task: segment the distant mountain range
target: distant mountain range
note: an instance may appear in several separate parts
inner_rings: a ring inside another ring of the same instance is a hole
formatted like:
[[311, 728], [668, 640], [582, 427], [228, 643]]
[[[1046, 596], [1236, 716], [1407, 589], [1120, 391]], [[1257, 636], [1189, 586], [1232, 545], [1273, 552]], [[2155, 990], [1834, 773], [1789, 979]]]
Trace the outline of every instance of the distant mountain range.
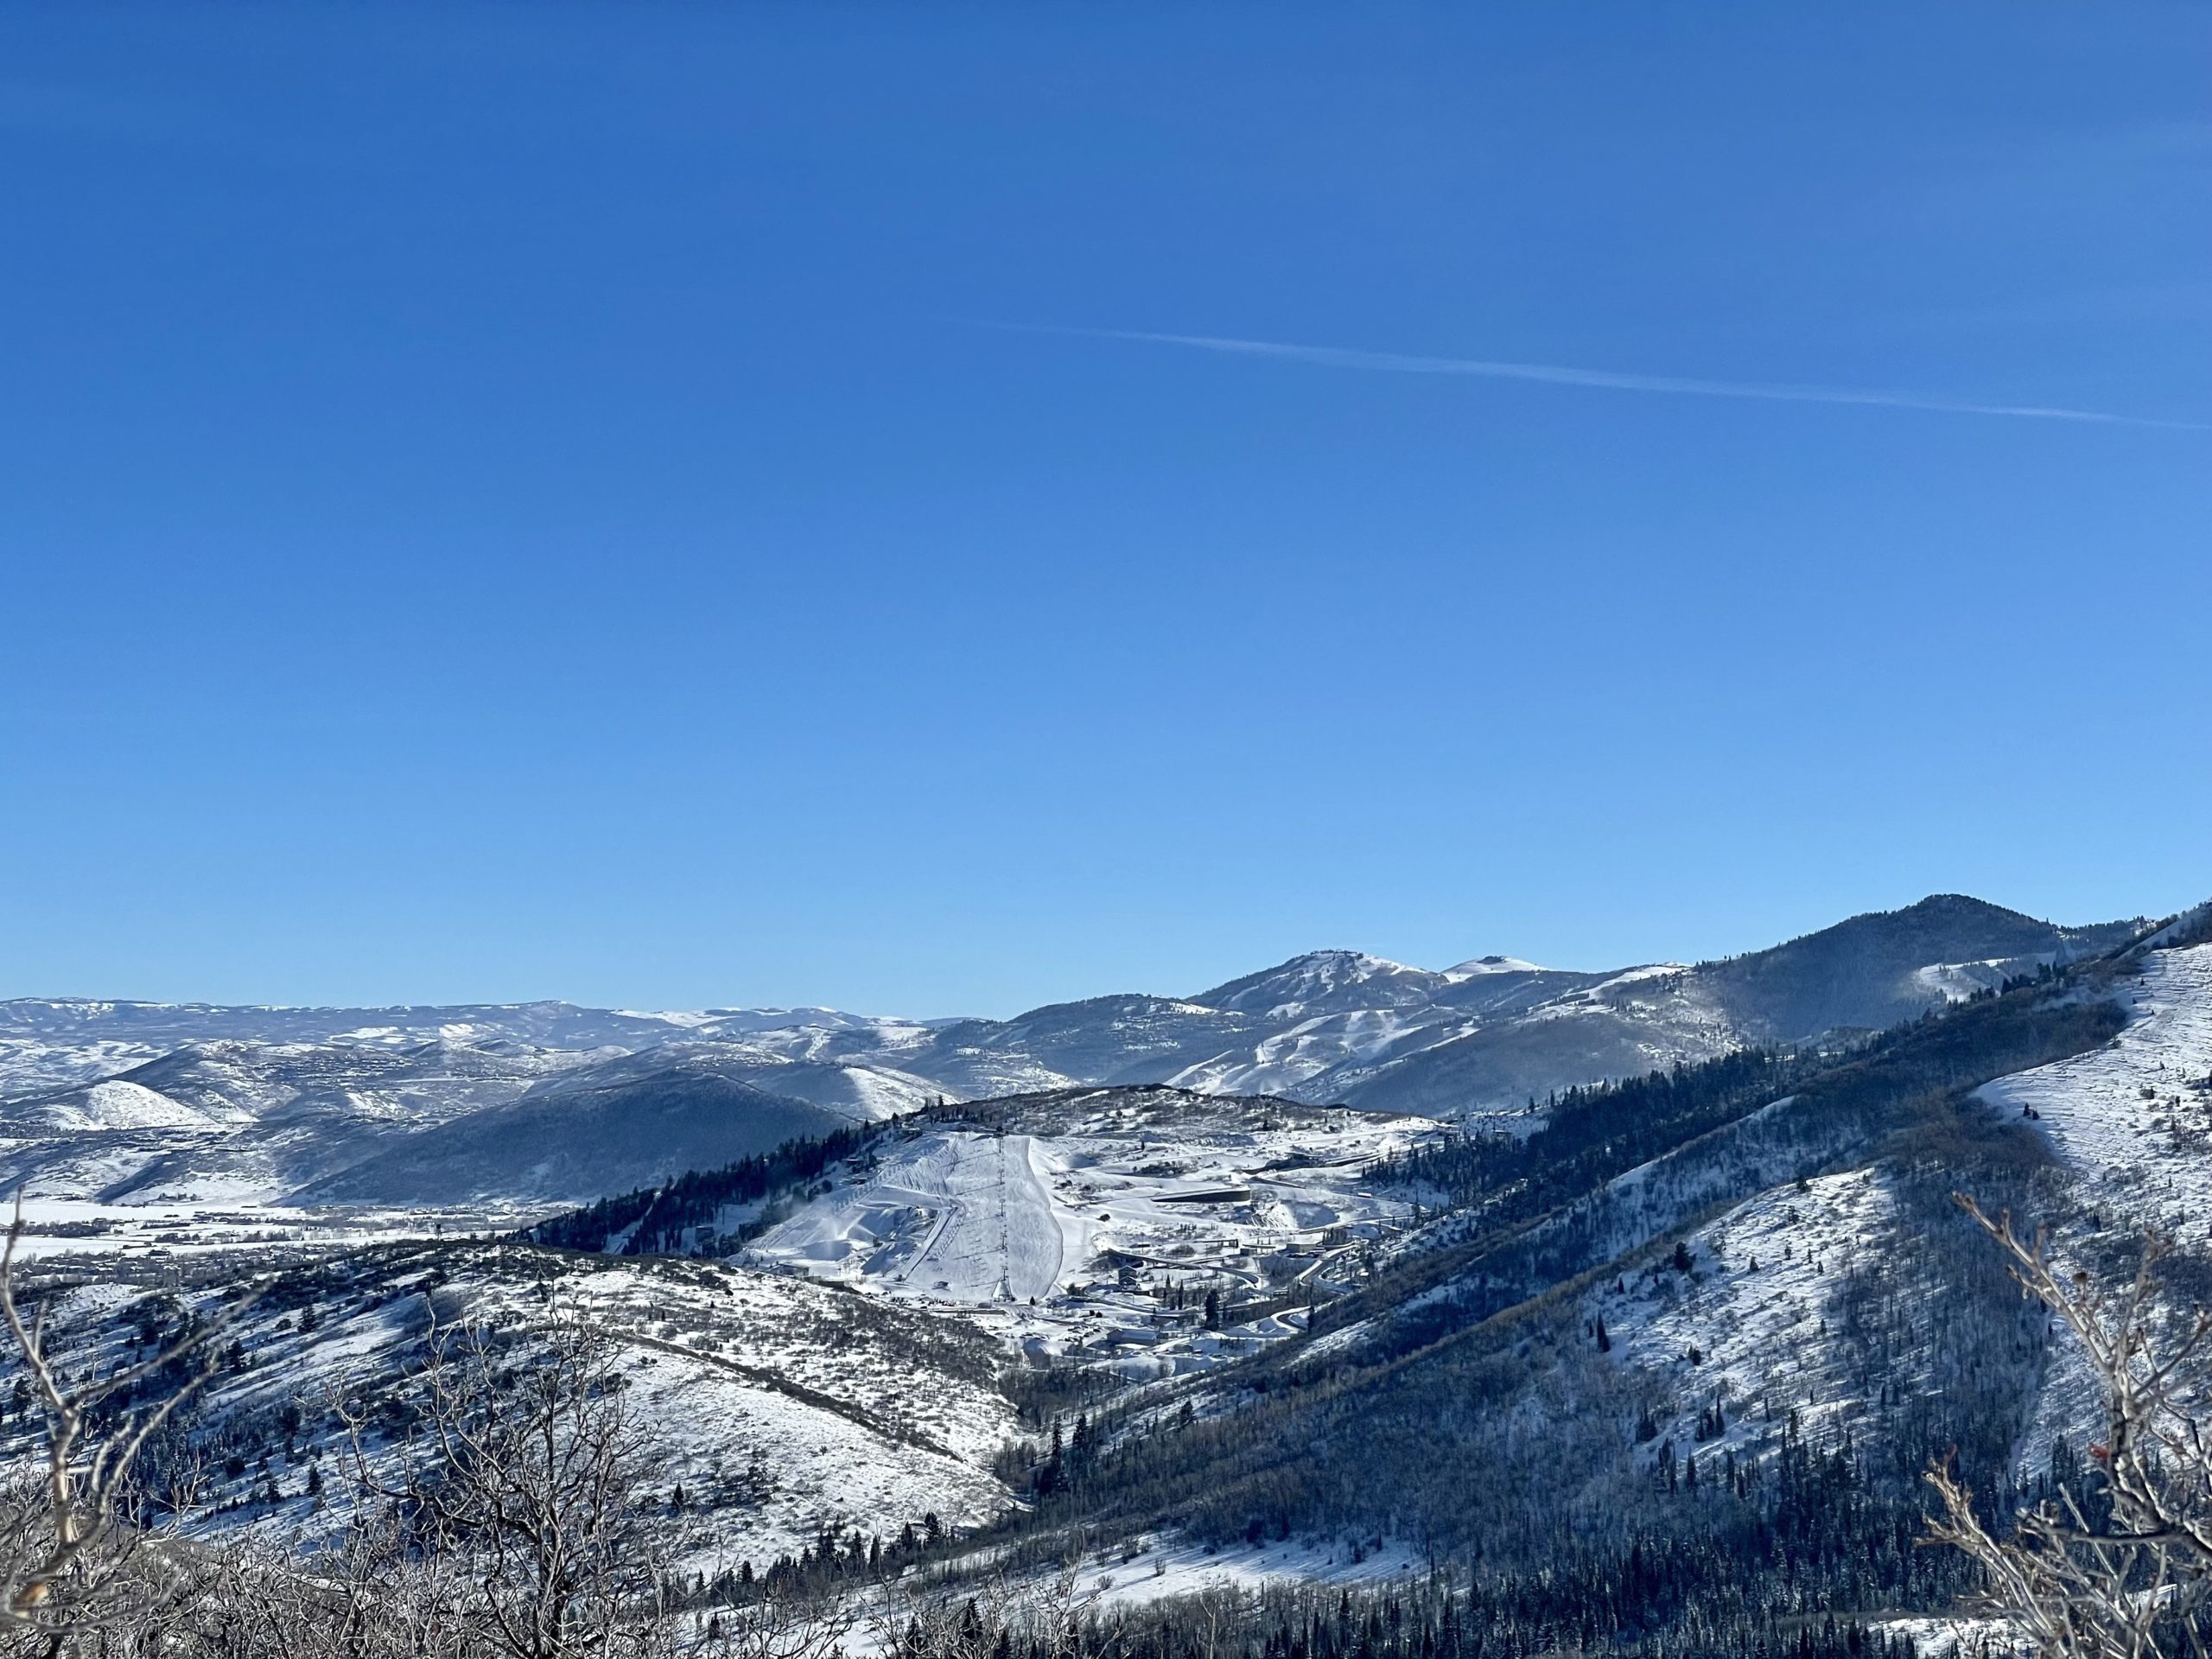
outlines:
[[659, 1548], [765, 1565], [843, 1529], [854, 1586], [883, 1560], [1060, 1564], [1077, 1539], [1100, 1606], [1243, 1582], [1306, 1594], [1316, 1654], [1353, 1654], [1398, 1601], [1358, 1604], [1360, 1576], [1458, 1586], [1433, 1653], [1607, 1652], [1705, 1659], [1908, 1659], [1933, 1652], [1974, 1576], [1962, 1557], [1923, 1548], [1930, 1464], [2015, 1498], [2078, 1477], [2107, 1422], [2077, 1349], [2019, 1289], [1955, 1194], [2044, 1226], [2063, 1265], [2126, 1284], [2145, 1227], [2173, 1242], [2158, 1272], [2177, 1315], [2212, 1288], [2212, 904], [2163, 925], [2064, 928], [1948, 895], [1727, 961], [1573, 974], [1495, 957], [1436, 971], [1323, 951], [1183, 998], [1122, 995], [942, 1026], [824, 1014], [652, 1015], [568, 1008], [272, 1011], [13, 1004], [3, 1017], [52, 1075], [0, 1093], [0, 1179], [30, 1186], [29, 1261], [53, 1296], [58, 1342], [93, 1373], [137, 1330], [259, 1282], [232, 1360], [190, 1408], [196, 1535], [315, 1535], [351, 1485], [314, 1478], [356, 1444], [326, 1401], [341, 1382], [395, 1414], [430, 1330], [478, 1319], [520, 1340], [582, 1319], [618, 1358], [625, 1402], [666, 1462], [640, 1515]]
[[1090, 1085], [1154, 1085], [1463, 1120], [1516, 1112], [1557, 1090], [1762, 1046], [1873, 1029], [2131, 939], [2137, 924], [2060, 926], [1961, 895], [1940, 895], [1728, 961], [1569, 972], [1496, 956], [1431, 971], [1349, 950], [1319, 950], [1182, 998], [1129, 993], [1039, 1007], [1010, 1019], [928, 1022], [809, 1008], [645, 1013], [553, 1003], [286, 1009], [29, 998], [0, 1005], [0, 1178], [54, 1197], [441, 1204], [485, 1196], [523, 1201], [588, 1198], [770, 1148], [783, 1140], [929, 1103]]

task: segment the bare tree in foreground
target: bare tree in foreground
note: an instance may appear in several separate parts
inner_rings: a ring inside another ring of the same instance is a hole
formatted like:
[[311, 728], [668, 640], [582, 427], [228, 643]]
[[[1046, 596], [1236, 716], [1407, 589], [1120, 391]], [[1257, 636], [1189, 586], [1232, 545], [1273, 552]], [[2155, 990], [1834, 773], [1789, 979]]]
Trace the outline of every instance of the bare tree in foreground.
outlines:
[[2212, 1336], [2212, 1310], [2171, 1317], [2159, 1305], [2157, 1268], [2174, 1247], [2163, 1235], [2148, 1237], [2133, 1280], [2117, 1292], [2103, 1289], [2082, 1271], [2063, 1276], [2050, 1262], [2043, 1232], [2024, 1240], [2004, 1213], [1993, 1221], [1968, 1198], [1957, 1201], [2006, 1253], [2013, 1279], [2075, 1332], [2107, 1400], [2107, 1438], [2090, 1451], [2110, 1516], [2085, 1514], [2086, 1494], [2063, 1491], [2018, 1516], [2012, 1535], [2000, 1539], [1980, 1517], [1955, 1470], [1938, 1468], [1929, 1474], [1945, 1510], [1932, 1531], [1975, 1558], [1987, 1578], [1982, 1607], [2041, 1654], [2082, 1659], [2158, 1659], [2183, 1641], [2191, 1655], [2203, 1654], [2196, 1618], [2212, 1589], [2212, 1440], [2208, 1440], [2202, 1363]]
[[[371, 1414], [359, 1399], [340, 1404], [364, 1510], [335, 1565], [350, 1569], [322, 1591], [324, 1602], [360, 1636], [329, 1659], [397, 1654], [521, 1659], [836, 1659], [854, 1621], [842, 1600], [794, 1583], [760, 1583], [722, 1605], [685, 1605], [657, 1549], [646, 1511], [659, 1453], [629, 1406], [613, 1344], [570, 1320], [524, 1336], [473, 1323], [431, 1330], [403, 1401], [412, 1418], [379, 1459], [370, 1452]], [[315, 1659], [296, 1645], [261, 1649], [294, 1659]], [[270, 1636], [280, 1637], [290, 1621], [270, 1620]]]
[[142, 1360], [99, 1377], [94, 1370], [72, 1379], [48, 1351], [45, 1303], [26, 1319], [16, 1294], [16, 1251], [23, 1224], [20, 1198], [0, 1256], [0, 1310], [43, 1424], [38, 1463], [0, 1487], [0, 1629], [14, 1634], [16, 1645], [59, 1656], [73, 1637], [97, 1630], [118, 1639], [159, 1625], [197, 1586], [194, 1573], [144, 1548], [150, 1538], [132, 1500], [132, 1471], [142, 1450], [209, 1375], [203, 1352], [245, 1308], [242, 1300]]
[[451, 1330], [433, 1325], [406, 1403], [413, 1418], [385, 1459], [369, 1456], [370, 1420], [359, 1401], [340, 1404], [361, 1496], [393, 1505], [417, 1554], [448, 1560], [467, 1586], [461, 1612], [483, 1645], [515, 1659], [561, 1659], [645, 1645], [662, 1580], [652, 1557], [639, 1498], [653, 1459], [646, 1436], [628, 1409], [609, 1344], [572, 1325], [557, 1325], [539, 1342], [507, 1342], [473, 1322]]
[[670, 1659], [836, 1659], [856, 1621], [851, 1605], [834, 1592], [810, 1592], [803, 1586], [766, 1584], [735, 1603], [699, 1613], [664, 1619], [660, 1652]]
[[893, 1659], [996, 1659], [1005, 1636], [1020, 1639], [1025, 1651], [1045, 1659], [1077, 1659], [1086, 1649], [1077, 1592], [1076, 1564], [1071, 1559], [1052, 1580], [992, 1578], [965, 1586], [939, 1585], [933, 1592], [917, 1586], [885, 1596], [871, 1622], [874, 1649]]

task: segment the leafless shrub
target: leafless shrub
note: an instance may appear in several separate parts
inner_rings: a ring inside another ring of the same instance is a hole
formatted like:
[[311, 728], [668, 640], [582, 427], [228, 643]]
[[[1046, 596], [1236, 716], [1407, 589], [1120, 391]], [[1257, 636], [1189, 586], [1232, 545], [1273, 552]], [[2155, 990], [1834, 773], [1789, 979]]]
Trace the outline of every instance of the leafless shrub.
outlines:
[[305, 1562], [266, 1541], [249, 1539], [219, 1553], [213, 1593], [202, 1597], [182, 1622], [172, 1648], [194, 1659], [463, 1659], [481, 1647], [473, 1643], [467, 1612], [467, 1586], [448, 1559], [411, 1553], [386, 1515], [349, 1527], [343, 1536]]
[[137, 1363], [72, 1378], [48, 1349], [46, 1301], [26, 1317], [17, 1295], [16, 1248], [24, 1227], [20, 1198], [0, 1255], [0, 1310], [42, 1423], [36, 1465], [0, 1484], [0, 1627], [24, 1650], [60, 1655], [72, 1637], [96, 1631], [123, 1646], [167, 1624], [204, 1586], [203, 1571], [183, 1558], [148, 1547], [156, 1541], [133, 1497], [132, 1471], [143, 1448], [206, 1380], [207, 1346], [245, 1311], [243, 1300]]
[[[333, 1407], [346, 1439], [351, 1491], [335, 1493], [331, 1528], [308, 1550], [264, 1533], [213, 1546], [150, 1529], [129, 1478], [141, 1452], [207, 1376], [197, 1357], [243, 1310], [238, 1305], [148, 1358], [102, 1375], [49, 1352], [46, 1301], [27, 1311], [17, 1295], [14, 1243], [0, 1254], [0, 1308], [45, 1425], [37, 1458], [0, 1473], [0, 1659], [59, 1659], [80, 1647], [108, 1659], [836, 1659], [853, 1624], [847, 1601], [791, 1581], [754, 1585], [716, 1605], [685, 1599], [652, 1549], [647, 1494], [658, 1455], [628, 1404], [612, 1344], [571, 1319], [507, 1330], [431, 1315], [418, 1366], [376, 1387], [344, 1389]], [[190, 1487], [189, 1466], [170, 1471]]]
[[1024, 1650], [1044, 1659], [1078, 1659], [1078, 1656], [1112, 1654], [1114, 1643], [1100, 1644], [1097, 1630], [1085, 1630], [1077, 1587], [1077, 1562], [1070, 1559], [1052, 1578], [1014, 1578], [995, 1575], [971, 1583], [946, 1582], [931, 1586], [900, 1586], [899, 1593], [886, 1595], [873, 1620], [874, 1649], [896, 1659], [995, 1659], [1002, 1631], [1016, 1638]]
[[609, 1344], [574, 1324], [556, 1323], [539, 1338], [505, 1340], [481, 1323], [431, 1328], [423, 1363], [410, 1382], [414, 1416], [381, 1457], [372, 1454], [372, 1418], [359, 1400], [340, 1402], [359, 1503], [387, 1505], [400, 1541], [412, 1554], [448, 1563], [461, 1586], [460, 1615], [487, 1651], [515, 1659], [559, 1659], [655, 1649], [664, 1642], [661, 1575], [652, 1557], [639, 1497], [654, 1464], [650, 1440], [627, 1409]]
[[1971, 1493], [1954, 1470], [1938, 1467], [1929, 1476], [1944, 1507], [1933, 1534], [1973, 1555], [1986, 1574], [1983, 1607], [2041, 1655], [2095, 1659], [2154, 1659], [2180, 1638], [2198, 1654], [2197, 1619], [2212, 1585], [2212, 1442], [2207, 1440], [2203, 1363], [2212, 1333], [2212, 1311], [2171, 1315], [2158, 1294], [2158, 1265], [2172, 1252], [2171, 1238], [2149, 1236], [2133, 1278], [2117, 1291], [2101, 1287], [2086, 1271], [2063, 1274], [2050, 1262], [2044, 1232], [2023, 1239], [2005, 1213], [1992, 1220], [1969, 1198], [1957, 1200], [2005, 1253], [2013, 1279], [2073, 1331], [2106, 1397], [2105, 1440], [2090, 1449], [2097, 1495], [2066, 1491], [2018, 1516], [2011, 1535], [2000, 1536], [1974, 1509]]

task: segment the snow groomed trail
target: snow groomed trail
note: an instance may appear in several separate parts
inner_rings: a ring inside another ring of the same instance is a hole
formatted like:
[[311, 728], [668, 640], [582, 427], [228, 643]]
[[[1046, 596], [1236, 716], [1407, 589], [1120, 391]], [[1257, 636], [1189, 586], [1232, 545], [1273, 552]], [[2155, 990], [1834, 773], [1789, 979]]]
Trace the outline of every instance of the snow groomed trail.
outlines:
[[1048, 1190], [1035, 1167], [1033, 1136], [946, 1136], [938, 1154], [906, 1167], [901, 1184], [920, 1186], [915, 1177], [932, 1178], [925, 1203], [940, 1208], [938, 1220], [902, 1280], [915, 1289], [973, 1300], [1046, 1297], [1056, 1287], [1064, 1262], [1061, 1233]]
[[810, 1206], [757, 1241], [756, 1255], [792, 1261], [815, 1269], [855, 1269], [889, 1288], [956, 1300], [988, 1301], [1050, 1297], [1068, 1265], [1067, 1229], [1052, 1198], [1042, 1153], [1033, 1135], [954, 1134], [923, 1135], [861, 1185]]

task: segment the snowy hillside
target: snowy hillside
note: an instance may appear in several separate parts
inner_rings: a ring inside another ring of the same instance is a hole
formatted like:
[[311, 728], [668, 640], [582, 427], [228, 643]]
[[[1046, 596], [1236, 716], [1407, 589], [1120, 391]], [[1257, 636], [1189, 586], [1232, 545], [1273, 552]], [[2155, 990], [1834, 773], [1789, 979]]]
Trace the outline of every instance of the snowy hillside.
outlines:
[[[341, 1392], [404, 1395], [432, 1312], [448, 1328], [474, 1319], [525, 1332], [560, 1321], [588, 1329], [613, 1344], [628, 1408], [659, 1450], [658, 1481], [685, 1492], [684, 1506], [660, 1514], [664, 1547], [688, 1566], [711, 1571], [793, 1555], [826, 1524], [856, 1525], [887, 1537], [933, 1513], [948, 1527], [972, 1527], [1000, 1513], [1010, 1501], [990, 1462], [1012, 1427], [1012, 1409], [995, 1387], [1003, 1356], [988, 1340], [899, 1308], [875, 1306], [804, 1281], [711, 1265], [596, 1261], [506, 1247], [461, 1246], [394, 1250], [261, 1277], [261, 1300], [233, 1332], [240, 1348], [193, 1409], [194, 1431], [219, 1452], [184, 1523], [204, 1536], [250, 1527], [278, 1537], [327, 1529], [332, 1515], [308, 1489], [334, 1490], [344, 1476], [342, 1438], [328, 1408]], [[56, 1313], [66, 1346], [119, 1357], [143, 1309], [157, 1321], [175, 1318], [174, 1299], [99, 1288], [65, 1294]]]
[[1272, 1020], [1300, 1020], [1315, 1015], [1394, 1007], [1416, 1007], [1433, 1002], [1450, 982], [1448, 975], [1417, 969], [1361, 952], [1324, 950], [1296, 957], [1274, 968], [1217, 986], [1191, 999], [1202, 1007], [1264, 1015]]
[[717, 1167], [799, 1139], [819, 1137], [851, 1121], [847, 1116], [761, 1089], [725, 1071], [716, 1052], [654, 1050], [556, 1078], [506, 1103], [485, 1109], [413, 1135], [302, 1190], [301, 1202], [451, 1205], [495, 1198], [543, 1202], [585, 1200], [653, 1184], [689, 1170]]
[[1086, 1218], [1053, 1200], [1055, 1161], [1032, 1135], [935, 1133], [916, 1136], [882, 1161], [868, 1178], [810, 1201], [798, 1215], [779, 1224], [748, 1249], [747, 1259], [765, 1264], [786, 1265], [817, 1275], [963, 1300], [1029, 1300], [1051, 1295], [1091, 1255]]
[[1982, 1096], [2000, 1110], [2033, 1123], [2094, 1201], [2119, 1205], [2134, 1226], [2158, 1224], [2191, 1239], [2202, 1238], [2205, 1218], [2212, 1211], [2212, 944], [2145, 952], [2139, 977], [2120, 988], [2131, 1023], [2108, 1047], [1987, 1085]]
[[[1913, 1547], [1929, 1460], [1953, 1451], [1981, 1484], [2019, 1491], [2071, 1454], [2094, 1405], [2068, 1356], [1949, 1198], [1955, 1186], [2064, 1220], [2100, 1250], [2151, 1216], [2201, 1230], [2212, 1185], [2212, 944], [2088, 954], [2105, 940], [1947, 899], [1736, 962], [1574, 975], [1499, 959], [1437, 973], [1328, 951], [1185, 999], [1121, 996], [940, 1027], [861, 1021], [728, 1033], [672, 1020], [660, 1042], [582, 1051], [473, 1039], [196, 1043], [115, 1078], [35, 1091], [7, 1103], [5, 1158], [54, 1195], [33, 1205], [26, 1255], [68, 1294], [73, 1330], [112, 1345], [132, 1287], [188, 1300], [250, 1274], [275, 1275], [196, 1423], [225, 1472], [198, 1501], [194, 1530], [315, 1531], [334, 1453], [319, 1402], [346, 1374], [392, 1388], [431, 1310], [528, 1332], [569, 1317], [617, 1342], [625, 1389], [658, 1446], [653, 1525], [687, 1571], [790, 1555], [830, 1526], [884, 1538], [937, 1516], [944, 1549], [1048, 1564], [1079, 1547], [1093, 1605], [1129, 1605], [1172, 1586], [1313, 1577], [1336, 1586], [1448, 1560], [1532, 1572], [1570, 1552], [1638, 1548], [1687, 1573], [1715, 1538], [1847, 1562], [1848, 1604], [1929, 1616], [1959, 1589]], [[1465, 1122], [1227, 1090], [1255, 1075], [1309, 1094], [1332, 1077], [1453, 1107]], [[1467, 1107], [1566, 1065], [1636, 1074], [1524, 1112]], [[1892, 1009], [1929, 1017], [1801, 1045], [1740, 1049], [1747, 1033]], [[1137, 1077], [965, 1100], [950, 1084], [1111, 1066]], [[506, 1243], [421, 1243], [439, 1228], [524, 1227]]]
[[211, 1112], [161, 1092], [133, 1078], [124, 1077], [105, 1079], [18, 1103], [9, 1110], [11, 1126], [24, 1133], [172, 1128], [216, 1132], [251, 1118], [245, 1114], [234, 1111]]
[[[1586, 1315], [1606, 1328], [1614, 1361], [1664, 1379], [1663, 1402], [1645, 1426], [1681, 1446], [1754, 1457], [1763, 1428], [1794, 1413], [1804, 1432], [1831, 1442], [1868, 1424], [1870, 1402], [1853, 1389], [1858, 1370], [1846, 1347], [1844, 1303], [1853, 1265], [1878, 1249], [1895, 1218], [1895, 1200], [1878, 1170], [1863, 1167], [1770, 1189], [1684, 1236], [1679, 1259], [1662, 1252], [1585, 1298]], [[1890, 1382], [1916, 1388], [1922, 1380], [1909, 1353], [1897, 1356]], [[1923, 1328], [1921, 1344], [1932, 1345], [1936, 1333]]]
[[0, 1107], [0, 1178], [39, 1197], [159, 1202], [271, 1203], [412, 1133], [518, 1099], [536, 1084], [592, 1061], [595, 1052], [537, 1048], [505, 1041], [471, 1042], [443, 1038], [413, 1043], [257, 1043], [232, 1039], [191, 1044], [105, 1080], [30, 1095]]
[[993, 1103], [986, 1118], [930, 1126], [874, 1149], [868, 1166], [812, 1199], [749, 1246], [744, 1258], [906, 1295], [971, 1302], [1047, 1300], [1085, 1280], [1103, 1296], [1138, 1273], [1264, 1285], [1270, 1260], [1309, 1267], [1353, 1234], [1404, 1213], [1404, 1201], [1375, 1198], [1360, 1179], [1368, 1164], [1429, 1131], [1428, 1123], [1262, 1099], [1207, 1097], [1162, 1088], [1066, 1091]]
[[0, 1001], [0, 1098], [116, 1072], [187, 1046], [232, 1042], [409, 1047], [431, 1042], [515, 1045], [546, 1049], [639, 1048], [680, 1038], [743, 1038], [795, 1026], [825, 1031], [875, 1025], [861, 1016], [822, 1008], [651, 1013], [589, 1009], [558, 1001], [348, 1008], [168, 1004], [68, 998]]

